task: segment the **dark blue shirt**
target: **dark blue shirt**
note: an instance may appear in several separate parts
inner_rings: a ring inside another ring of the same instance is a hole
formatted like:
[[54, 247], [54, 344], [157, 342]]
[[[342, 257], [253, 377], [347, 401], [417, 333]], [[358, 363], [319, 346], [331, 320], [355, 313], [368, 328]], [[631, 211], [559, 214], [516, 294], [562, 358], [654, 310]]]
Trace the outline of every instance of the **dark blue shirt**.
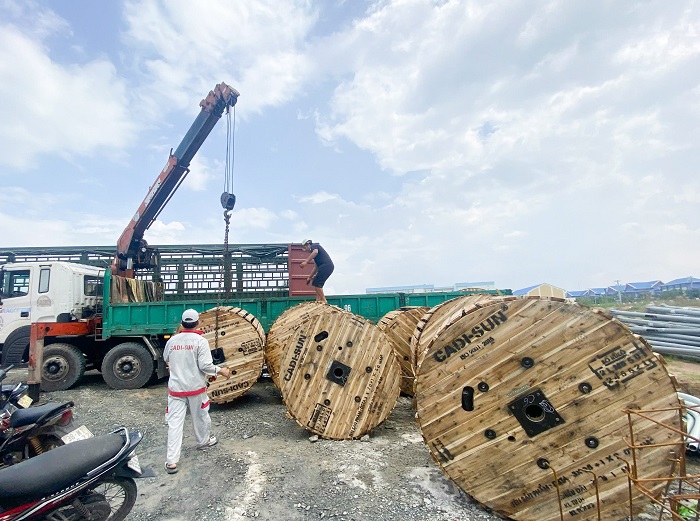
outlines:
[[313, 243], [311, 246], [312, 253], [314, 249], [318, 250], [317, 254], [313, 259], [316, 264], [319, 268], [325, 265], [334, 266], [332, 261], [330, 257], [326, 251], [321, 245], [317, 243]]

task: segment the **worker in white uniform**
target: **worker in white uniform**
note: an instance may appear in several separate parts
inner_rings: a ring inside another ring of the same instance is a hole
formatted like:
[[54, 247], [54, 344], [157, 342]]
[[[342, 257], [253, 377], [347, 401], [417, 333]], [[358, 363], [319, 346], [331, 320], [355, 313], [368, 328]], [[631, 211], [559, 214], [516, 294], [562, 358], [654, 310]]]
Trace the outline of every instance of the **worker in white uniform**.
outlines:
[[163, 356], [165, 362], [169, 364], [168, 401], [166, 416], [168, 427], [167, 452], [165, 468], [170, 475], [178, 471], [177, 465], [180, 458], [183, 434], [183, 427], [188, 407], [192, 418], [197, 448], [202, 449], [216, 445], [218, 441], [211, 433], [211, 420], [209, 414], [210, 401], [206, 392], [206, 377], [219, 374], [228, 378], [231, 370], [214, 365], [208, 340], [202, 336], [202, 331], [197, 329], [199, 322], [199, 314], [194, 309], [188, 309], [183, 312], [181, 322], [183, 330], [170, 338], [166, 344]]

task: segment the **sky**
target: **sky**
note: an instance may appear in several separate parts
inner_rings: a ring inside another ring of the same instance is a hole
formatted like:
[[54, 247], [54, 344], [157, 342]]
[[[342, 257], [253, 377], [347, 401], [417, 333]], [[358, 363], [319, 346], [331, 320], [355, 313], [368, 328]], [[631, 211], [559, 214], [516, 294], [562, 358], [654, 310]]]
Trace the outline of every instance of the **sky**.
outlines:
[[[364, 293], [366, 288], [493, 281], [497, 288], [515, 290], [545, 282], [567, 290], [700, 275], [700, 4], [696, 1], [371, 0], [127, 0], [104, 2], [89, 0], [0, 0], [0, 248], [49, 246], [114, 245], [168, 159], [200, 112], [199, 102], [221, 81], [241, 92], [235, 110], [233, 189], [237, 202], [231, 216], [230, 244], [300, 243], [309, 237], [327, 249], [337, 268], [326, 284], [326, 294]], [[191, 171], [145, 237], [150, 245], [222, 244], [225, 228], [220, 200], [226, 177], [227, 122], [222, 117], [191, 163]]]

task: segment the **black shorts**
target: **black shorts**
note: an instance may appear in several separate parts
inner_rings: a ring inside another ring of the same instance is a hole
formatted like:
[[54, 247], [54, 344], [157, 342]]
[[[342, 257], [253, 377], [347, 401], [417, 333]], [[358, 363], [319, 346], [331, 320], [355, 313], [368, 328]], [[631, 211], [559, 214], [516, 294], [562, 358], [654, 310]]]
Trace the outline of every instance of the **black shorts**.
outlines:
[[325, 283], [332, 273], [334, 269], [334, 265], [330, 264], [325, 264], [318, 267], [318, 271], [312, 281], [312, 287], [323, 288]]

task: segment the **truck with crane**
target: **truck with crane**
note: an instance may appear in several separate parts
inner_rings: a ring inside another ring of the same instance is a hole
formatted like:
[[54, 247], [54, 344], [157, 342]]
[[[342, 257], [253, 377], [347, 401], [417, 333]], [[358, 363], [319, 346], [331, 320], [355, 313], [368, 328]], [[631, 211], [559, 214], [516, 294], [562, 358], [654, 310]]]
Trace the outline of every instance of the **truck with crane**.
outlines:
[[[1, 297], [3, 309], [26, 308], [30, 314], [21, 336], [29, 346], [29, 385], [39, 385], [43, 391], [65, 390], [78, 383], [87, 370], [96, 369], [100, 371], [105, 382], [114, 389], [136, 389], [167, 375], [162, 353], [166, 341], [175, 330], [185, 309], [192, 308], [200, 312], [219, 306], [240, 307], [255, 316], [266, 331], [285, 310], [310, 299], [303, 295], [262, 298], [200, 298], [185, 300], [152, 300], [121, 302], [117, 281], [120, 277], [109, 270], [60, 261], [5, 264], [0, 269], [1, 280], [16, 280], [20, 273], [27, 281], [21, 292], [27, 294], [14, 296], [3, 291]], [[466, 293], [462, 292], [438, 292], [421, 294], [395, 293], [327, 296], [329, 303], [376, 322], [388, 312], [406, 306], [433, 306]], [[3, 349], [3, 365], [15, 362], [25, 344], [8, 344], [9, 334]], [[27, 299], [18, 305], [16, 299]]]
[[[91, 266], [58, 262], [29, 263], [20, 265], [6, 264], [0, 273], [0, 341], [2, 345], [2, 363], [8, 365], [24, 358], [29, 348], [30, 384], [34, 368], [37, 380], [43, 381], [46, 391], [70, 387], [82, 376], [88, 364], [102, 369], [108, 383], [114, 387], [143, 385], [154, 373], [154, 361], [158, 359], [160, 346], [157, 342], [146, 341], [145, 345], [134, 342], [113, 346], [105, 342], [96, 345], [91, 341], [100, 336], [105, 308], [104, 292], [109, 292], [110, 274], [115, 282], [124, 279], [127, 289], [137, 289], [149, 295], [149, 300], [157, 300], [158, 282], [146, 282], [135, 277], [136, 270], [148, 270], [154, 267], [154, 251], [144, 239], [144, 235], [188, 174], [191, 161], [222, 115], [236, 105], [239, 93], [222, 81], [200, 103], [201, 110], [176, 150], [171, 152], [166, 163], [118, 240], [112, 264], [109, 270], [98, 270]], [[40, 339], [50, 343], [43, 349], [30, 349], [37, 345], [38, 324], [42, 324]], [[157, 374], [164, 374], [165, 368], [159, 368]], [[231, 194], [226, 195], [235, 202]]]
[[[244, 254], [259, 260], [277, 256], [284, 250], [286, 254], [286, 279], [282, 287], [267, 293], [245, 292], [246, 275], [242, 262], [229, 251], [227, 234], [222, 255], [215, 261], [220, 268], [213, 278], [219, 285], [218, 291], [197, 292], [198, 281], [178, 271], [177, 298], [168, 298], [168, 290], [164, 290], [160, 252], [146, 243], [143, 236], [186, 177], [192, 159], [223, 114], [235, 106], [240, 93], [221, 82], [200, 103], [201, 110], [180, 144], [168, 160], [119, 239], [109, 267], [51, 259], [49, 255], [30, 262], [9, 262], [0, 265], [0, 342], [3, 366], [28, 362], [30, 391], [37, 397], [39, 385], [45, 391], [65, 390], [78, 383], [87, 370], [98, 369], [107, 384], [114, 389], [135, 389], [168, 374], [161, 355], [166, 341], [176, 328], [183, 311], [188, 308], [203, 311], [221, 305], [239, 307], [253, 314], [267, 331], [276, 318], [287, 309], [308, 299], [312, 292], [304, 283], [309, 270], [299, 266], [305, 255], [300, 245], [277, 245], [266, 250], [252, 246], [242, 249]], [[464, 294], [460, 292], [418, 294], [395, 293], [328, 297], [328, 302], [376, 322], [385, 314], [403, 306], [432, 306]], [[228, 216], [235, 203], [235, 195], [224, 192], [220, 198], [228, 232]]]

